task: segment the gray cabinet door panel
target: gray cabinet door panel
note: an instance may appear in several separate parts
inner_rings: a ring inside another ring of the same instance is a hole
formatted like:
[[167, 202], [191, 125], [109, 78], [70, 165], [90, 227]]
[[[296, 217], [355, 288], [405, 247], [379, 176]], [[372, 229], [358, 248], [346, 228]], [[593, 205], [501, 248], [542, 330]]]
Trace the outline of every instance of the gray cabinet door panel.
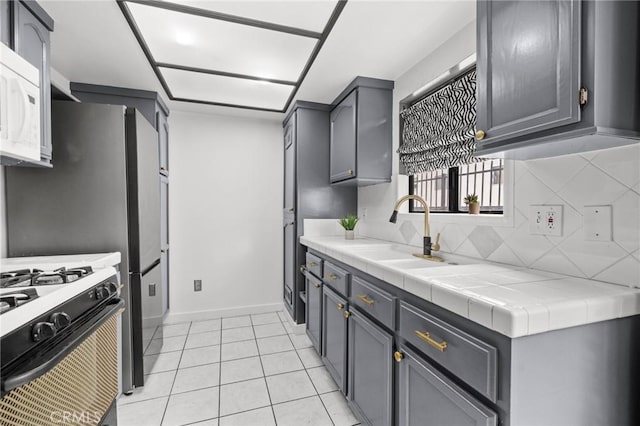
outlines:
[[348, 284], [350, 280], [350, 273], [339, 267], [325, 260], [323, 267], [323, 280], [326, 284], [332, 288], [340, 294], [344, 296], [348, 294], [347, 292]]
[[350, 312], [348, 333], [349, 337], [348, 354], [348, 398], [358, 411], [372, 426], [390, 426], [392, 421], [393, 382], [392, 377], [392, 351], [393, 337], [367, 319], [351, 306]]
[[159, 142], [159, 160], [160, 172], [164, 174], [168, 174], [169, 162], [169, 127], [168, 123], [167, 118], [162, 112], [157, 112], [156, 115], [157, 127]]
[[351, 295], [349, 300], [352, 305], [358, 306], [361, 310], [380, 322], [390, 329], [394, 329], [395, 309], [395, 297], [358, 277], [354, 276], [351, 281]]
[[284, 207], [285, 213], [294, 213], [295, 203], [295, 167], [296, 167], [294, 135], [295, 127], [295, 117], [292, 117], [284, 130], [284, 134], [285, 156], [284, 161], [285, 165], [284, 174]]
[[404, 356], [399, 364], [399, 393], [398, 398], [399, 404], [398, 412], [400, 426], [495, 426], [497, 422], [497, 414], [483, 405], [454, 384], [441, 374], [431, 365], [417, 357], [405, 348], [401, 346], [400, 350]]
[[477, 36], [477, 128], [486, 132], [486, 136], [479, 144], [488, 143], [573, 123], [580, 120], [580, 108], [578, 100], [580, 84], [581, 9], [579, 0], [494, 1], [480, 0], [477, 7], [478, 19]]
[[[401, 300], [400, 304], [399, 327], [399, 335], [423, 353], [464, 381], [491, 400], [495, 402], [497, 395], [498, 356], [496, 348], [433, 316]], [[434, 346], [432, 342], [446, 342], [447, 346], [444, 350], [440, 350]]]
[[322, 312], [322, 281], [318, 279], [308, 272], [305, 272], [306, 282], [306, 296], [307, 300], [306, 307], [306, 332], [318, 353], [321, 353], [321, 334]]
[[344, 313], [347, 308], [347, 301], [326, 286], [323, 287], [322, 318], [322, 346], [323, 360], [328, 371], [338, 385], [339, 389], [346, 395], [346, 359], [347, 351], [347, 320], [344, 316]]
[[14, 0], [13, 5], [16, 18], [15, 22], [14, 35], [15, 51], [39, 70], [40, 80], [41, 132], [41, 157], [47, 160], [51, 159], [52, 150], [51, 145], [51, 117], [50, 70], [50, 34], [47, 28], [20, 2]]
[[356, 107], [357, 97], [357, 91], [354, 91], [349, 95], [332, 110], [330, 117], [331, 132], [330, 163], [331, 182], [335, 182], [350, 178], [356, 175], [356, 133], [357, 111]]

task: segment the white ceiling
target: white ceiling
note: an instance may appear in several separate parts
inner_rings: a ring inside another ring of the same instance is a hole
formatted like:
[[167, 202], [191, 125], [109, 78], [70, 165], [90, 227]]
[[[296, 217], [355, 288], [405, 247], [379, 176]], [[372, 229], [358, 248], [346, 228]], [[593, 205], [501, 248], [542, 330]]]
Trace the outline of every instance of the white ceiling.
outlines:
[[[349, 0], [294, 99], [330, 103], [353, 78], [359, 75], [394, 80], [405, 72], [475, 18], [475, 0], [415, 1], [386, 1]], [[44, 0], [40, 3], [55, 21], [55, 30], [52, 36], [52, 66], [71, 81], [157, 91], [168, 99], [126, 21], [115, 0], [92, 0], [86, 1]], [[265, 20], [321, 32], [320, 23], [333, 8], [335, 1], [260, 1], [260, 7], [255, 7], [257, 2], [239, 1], [206, 1], [176, 0], [177, 3]], [[283, 114], [169, 101], [169, 109], [281, 119]], [[257, 82], [251, 82], [247, 95], [247, 103], [257, 97], [266, 100], [281, 99], [284, 90], [266, 90]], [[221, 94], [227, 93], [230, 87], [217, 76], [205, 76], [212, 79], [211, 88], [218, 87]], [[170, 78], [182, 79], [186, 91], [190, 87], [197, 87], [195, 80], [189, 84], [190, 73], [181, 71]], [[244, 39], [233, 42], [250, 47], [251, 36], [249, 31]], [[220, 47], [218, 38], [217, 54], [232, 54], [233, 50]], [[174, 70], [162, 69], [164, 76]], [[161, 43], [163, 32], [156, 32]], [[276, 53], [281, 54], [283, 63], [286, 59], [286, 53]], [[265, 16], [265, 12], [273, 12], [273, 16]], [[196, 64], [202, 59], [192, 58]], [[228, 58], [232, 63], [237, 58]]]

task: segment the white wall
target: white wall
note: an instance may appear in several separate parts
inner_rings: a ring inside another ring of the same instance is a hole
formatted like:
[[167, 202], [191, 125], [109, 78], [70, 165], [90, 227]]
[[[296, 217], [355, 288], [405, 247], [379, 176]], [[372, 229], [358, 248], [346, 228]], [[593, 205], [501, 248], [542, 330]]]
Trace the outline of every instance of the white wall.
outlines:
[[[170, 212], [170, 316], [179, 314], [281, 304], [283, 252], [282, 247], [283, 161], [281, 121], [270, 121], [250, 118], [172, 111], [170, 118]], [[193, 292], [193, 279], [203, 279], [203, 292]]]
[[[508, 162], [506, 169], [511, 175], [505, 182], [505, 217], [473, 217], [466, 215], [432, 215], [431, 236], [440, 231], [443, 251], [504, 263], [628, 285], [640, 285], [640, 144], [626, 147], [546, 159]], [[408, 193], [408, 179], [397, 175], [398, 157], [394, 154], [394, 174], [392, 183], [359, 189], [359, 215], [367, 214], [360, 226], [360, 234], [421, 247], [423, 215], [401, 214], [397, 224], [387, 222], [397, 198]], [[398, 102], [474, 52], [475, 48], [475, 23], [472, 23], [396, 80], [394, 95], [394, 124], [393, 139], [394, 153], [399, 145], [398, 114]], [[563, 236], [553, 237], [530, 234], [528, 213], [530, 204], [561, 204], [564, 210]], [[613, 242], [586, 242], [583, 221], [584, 205], [611, 205], [613, 213]]]

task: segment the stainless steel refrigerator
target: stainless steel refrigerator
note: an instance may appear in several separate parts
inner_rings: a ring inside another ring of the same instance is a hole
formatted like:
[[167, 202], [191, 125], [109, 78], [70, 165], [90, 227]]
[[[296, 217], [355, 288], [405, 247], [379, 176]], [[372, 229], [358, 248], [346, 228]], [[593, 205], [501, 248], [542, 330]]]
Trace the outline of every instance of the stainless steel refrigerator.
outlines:
[[156, 130], [135, 109], [122, 106], [53, 101], [52, 109], [53, 169], [6, 167], [7, 233], [9, 257], [120, 251], [122, 256], [120, 271], [123, 297], [126, 303], [122, 332], [122, 392], [144, 385], [143, 349], [151, 343], [156, 350], [162, 343], [161, 323], [163, 314], [160, 262], [160, 184], [158, 174], [158, 140]]

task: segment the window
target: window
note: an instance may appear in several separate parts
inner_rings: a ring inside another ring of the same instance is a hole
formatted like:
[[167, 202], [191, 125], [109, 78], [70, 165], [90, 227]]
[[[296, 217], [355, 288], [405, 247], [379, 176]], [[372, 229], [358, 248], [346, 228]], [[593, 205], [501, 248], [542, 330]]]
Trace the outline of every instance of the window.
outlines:
[[[409, 193], [421, 196], [427, 201], [432, 212], [442, 212], [455, 213], [468, 212], [468, 206], [463, 202], [467, 194], [477, 194], [481, 208], [482, 213], [502, 213], [504, 192], [503, 190], [504, 170], [502, 159], [491, 159], [485, 161], [443, 169], [410, 175], [409, 182]], [[409, 212], [423, 212], [424, 210], [421, 204], [410, 201]]]

